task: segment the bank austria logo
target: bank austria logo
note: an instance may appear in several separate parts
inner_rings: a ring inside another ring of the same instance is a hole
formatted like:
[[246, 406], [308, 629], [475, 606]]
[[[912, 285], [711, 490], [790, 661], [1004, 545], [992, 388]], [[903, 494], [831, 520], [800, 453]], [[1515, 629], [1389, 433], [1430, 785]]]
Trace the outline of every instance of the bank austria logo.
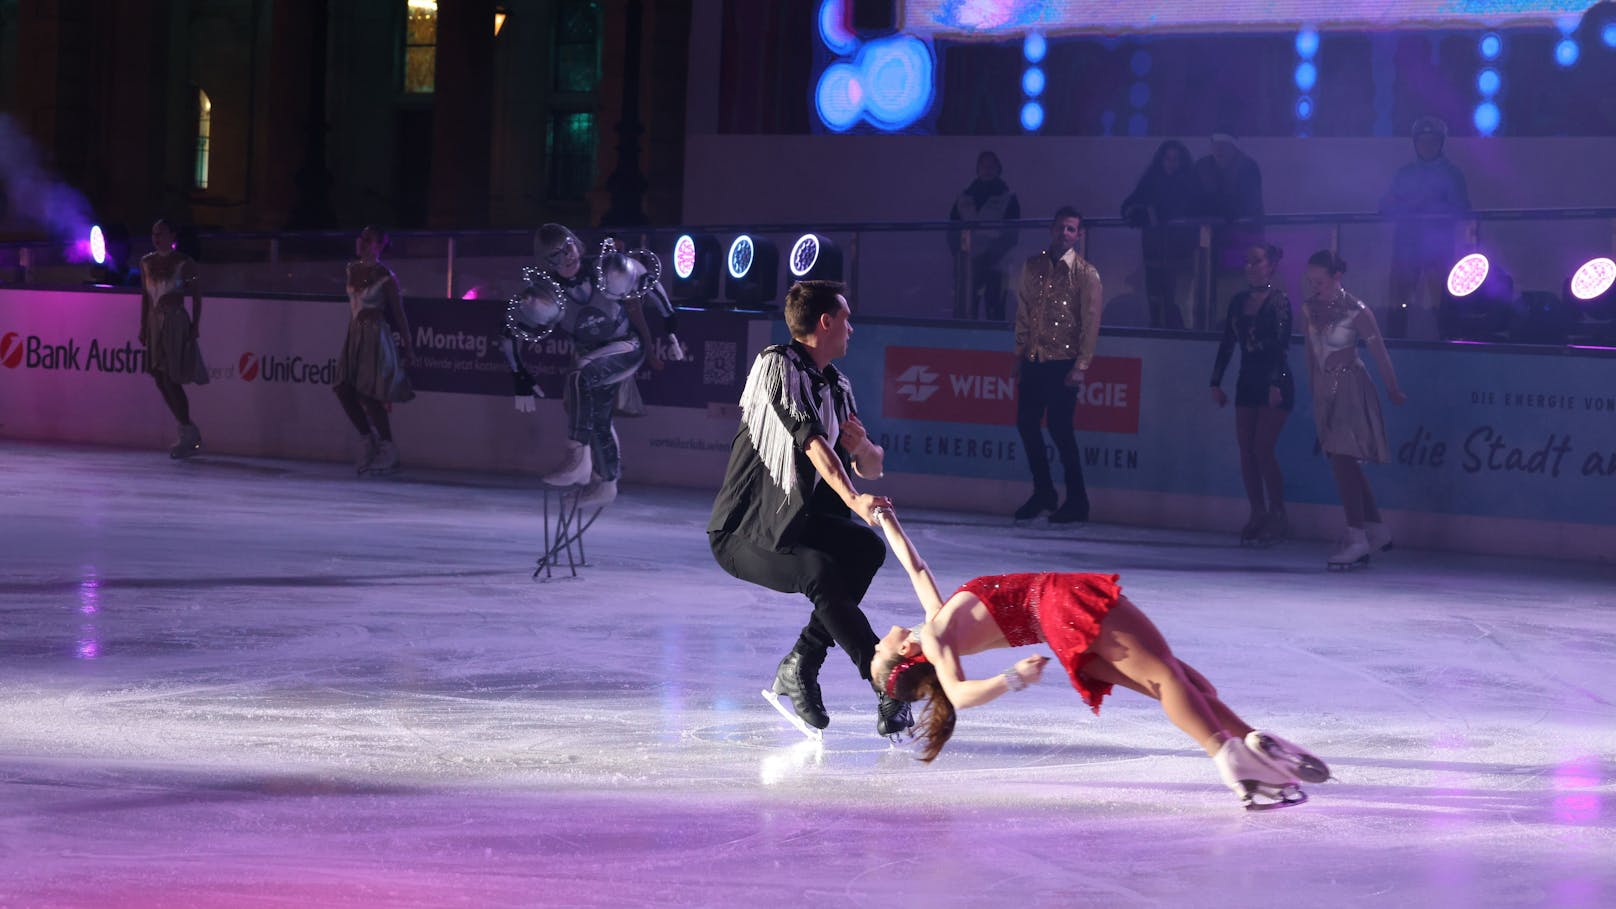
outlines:
[[238, 358], [237, 373], [243, 381], [251, 382], [257, 380], [270, 383], [309, 384], [329, 385], [334, 383], [337, 369], [337, 361], [335, 357], [322, 361], [308, 360], [301, 356], [262, 355], [252, 352], [245, 352]]
[[144, 371], [145, 351], [127, 339], [118, 347], [93, 337], [85, 347], [77, 338], [70, 338], [60, 343], [50, 343], [40, 336], [9, 331], [0, 336], [0, 365], [10, 369], [23, 368], [33, 370], [115, 373], [133, 374]]
[[899, 397], [915, 403], [924, 402], [933, 396], [939, 389], [937, 382], [939, 374], [921, 363], [907, 368], [895, 380], [898, 384], [894, 393]]

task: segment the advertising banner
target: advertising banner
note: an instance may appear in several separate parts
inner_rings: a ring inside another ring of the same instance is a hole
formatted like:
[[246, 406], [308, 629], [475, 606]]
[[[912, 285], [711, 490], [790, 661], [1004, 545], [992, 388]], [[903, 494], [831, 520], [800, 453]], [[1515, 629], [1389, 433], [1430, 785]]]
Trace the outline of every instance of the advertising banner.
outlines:
[[[1381, 399], [1393, 461], [1365, 468], [1381, 505], [1400, 510], [1616, 525], [1616, 356], [1590, 351], [1545, 354], [1462, 345], [1394, 347], [1392, 359], [1409, 402], [1399, 407]], [[1014, 426], [1016, 388], [1007, 333], [985, 329], [903, 326], [861, 322], [842, 368], [853, 380], [866, 425], [887, 450], [888, 471], [1023, 481], [1029, 479], [1021, 439]], [[1208, 339], [1106, 335], [1080, 390], [1074, 418], [1087, 486], [1244, 499], [1233, 407], [1218, 408], [1210, 400], [1209, 381], [1217, 344]], [[1339, 502], [1327, 460], [1318, 452], [1304, 352], [1297, 343], [1290, 355], [1297, 381], [1297, 404], [1279, 439], [1288, 500], [1328, 505]], [[1233, 392], [1233, 369], [1224, 390]]]
[[[1616, 352], [1418, 344], [1393, 346], [1391, 358], [1409, 402], [1397, 407], [1381, 399], [1393, 460], [1365, 468], [1379, 504], [1394, 512], [1420, 515], [1433, 541], [1459, 537], [1471, 518], [1499, 519], [1494, 534], [1523, 532], [1520, 520], [1558, 523], [1567, 534], [1616, 524]], [[853, 382], [865, 424], [887, 452], [887, 473], [942, 481], [914, 504], [947, 507], [960, 479], [1024, 486], [1029, 477], [1022, 440], [1015, 426], [1016, 390], [1006, 330], [861, 322], [841, 366]], [[1233, 407], [1215, 407], [1207, 387], [1216, 345], [1210, 338], [1103, 333], [1097, 358], [1079, 390], [1074, 416], [1085, 482], [1092, 490], [1115, 490], [1131, 510], [1179, 497], [1245, 508]], [[138, 336], [138, 298], [128, 291], [0, 291], [0, 436], [164, 449], [173, 441], [174, 425], [144, 367]], [[187, 388], [207, 452], [333, 460], [350, 459], [355, 436], [330, 390], [349, 313], [342, 299], [206, 300], [200, 339], [211, 382]], [[551, 396], [529, 415], [515, 412], [508, 370], [497, 347], [498, 306], [477, 301], [407, 301], [417, 351], [416, 400], [394, 408], [394, 427], [410, 465], [543, 471], [559, 460], [565, 437], [558, 384], [571, 354], [560, 337], [523, 352]], [[784, 340], [780, 319], [682, 312], [679, 331], [692, 359], [639, 375], [647, 416], [618, 422], [628, 480], [716, 487], [738, 420], [737, 402], [753, 357], [768, 339]], [[1287, 502], [1335, 508], [1339, 501], [1327, 459], [1317, 449], [1306, 363], [1297, 344], [1291, 350], [1298, 397], [1277, 444]], [[1552, 544], [1521, 540], [1517, 551], [1554, 551]], [[1511, 540], [1494, 539], [1493, 551], [1510, 551]]]

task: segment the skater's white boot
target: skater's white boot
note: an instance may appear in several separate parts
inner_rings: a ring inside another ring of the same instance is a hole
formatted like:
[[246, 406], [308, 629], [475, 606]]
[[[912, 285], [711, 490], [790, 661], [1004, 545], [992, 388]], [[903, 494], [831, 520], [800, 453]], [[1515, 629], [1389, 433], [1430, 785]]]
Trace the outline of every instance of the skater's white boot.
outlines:
[[1332, 777], [1328, 766], [1320, 759], [1309, 751], [1270, 732], [1262, 730], [1254, 730], [1246, 736], [1245, 743], [1250, 750], [1293, 774], [1301, 780], [1310, 783], [1323, 783]]
[[1298, 803], [1307, 800], [1294, 775], [1269, 760], [1253, 752], [1242, 740], [1230, 737], [1223, 742], [1213, 759], [1225, 784], [1240, 797], [1247, 810], [1257, 810]]
[[376, 455], [369, 463], [364, 472], [373, 475], [386, 475], [397, 471], [400, 467], [400, 458], [397, 446], [390, 440], [382, 440], [378, 442]]
[[542, 483], [553, 486], [584, 486], [590, 482], [592, 471], [592, 457], [590, 448], [583, 443], [568, 440], [565, 459], [559, 468], [543, 478]]
[[617, 495], [617, 481], [600, 479], [592, 481], [581, 490], [578, 496], [577, 504], [578, 508], [604, 507], [614, 501]]
[[1392, 536], [1390, 530], [1383, 522], [1366, 522], [1364, 528], [1370, 550], [1375, 553], [1384, 552], [1393, 548]]
[[1341, 547], [1328, 558], [1327, 569], [1334, 571], [1347, 570], [1368, 565], [1372, 551], [1365, 532], [1362, 528], [1349, 527]]
[[378, 456], [380, 447], [378, 438], [373, 432], [363, 436], [360, 452], [356, 460], [356, 471], [362, 474], [368, 471]]

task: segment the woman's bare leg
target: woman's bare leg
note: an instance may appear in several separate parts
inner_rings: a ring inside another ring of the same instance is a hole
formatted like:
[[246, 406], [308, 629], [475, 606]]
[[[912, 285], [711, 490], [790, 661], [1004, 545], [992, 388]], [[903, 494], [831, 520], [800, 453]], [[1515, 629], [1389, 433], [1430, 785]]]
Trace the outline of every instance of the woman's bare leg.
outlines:
[[[1213, 686], [1192, 666], [1180, 660], [1179, 665], [1190, 684], [1198, 689], [1224, 731], [1233, 736], [1242, 738], [1254, 729], [1221, 700]], [[1084, 663], [1083, 673], [1097, 680], [1121, 686], [1160, 701], [1157, 693], [1142, 686], [1125, 676], [1106, 660], [1096, 658]]]
[[1100, 626], [1100, 634], [1088, 652], [1111, 665], [1130, 688], [1160, 700], [1168, 718], [1213, 756], [1229, 734], [1198, 686], [1193, 683], [1154, 624], [1127, 597], [1119, 597]]

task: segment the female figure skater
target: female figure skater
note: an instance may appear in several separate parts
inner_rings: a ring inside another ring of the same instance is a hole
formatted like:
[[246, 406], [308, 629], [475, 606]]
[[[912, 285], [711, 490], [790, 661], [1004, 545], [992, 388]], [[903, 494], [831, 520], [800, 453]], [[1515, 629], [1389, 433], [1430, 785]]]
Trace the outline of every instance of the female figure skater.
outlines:
[[1269, 732], [1257, 731], [1222, 702], [1204, 676], [1176, 658], [1152, 621], [1120, 591], [1117, 575], [1041, 573], [973, 578], [944, 602], [931, 575], [889, 507], [877, 510], [877, 520], [909, 574], [927, 619], [917, 630], [894, 627], [877, 644], [870, 677], [892, 697], [909, 702], [926, 699], [931, 703], [915, 729], [923, 744], [922, 761], [934, 760], [952, 734], [957, 709], [977, 706], [1038, 681], [1049, 658], [1039, 655], [1023, 658], [998, 675], [976, 680], [966, 678], [960, 658], [983, 651], [1043, 642], [1051, 645], [1081, 697], [1098, 713], [1101, 700], [1118, 684], [1159, 700], [1169, 719], [1205, 749], [1225, 782], [1250, 810], [1306, 801], [1297, 779], [1320, 783], [1330, 777], [1328, 767], [1313, 754]]
[[1236, 344], [1241, 348], [1241, 360], [1236, 381], [1235, 412], [1243, 482], [1250, 506], [1250, 515], [1240, 534], [1242, 544], [1277, 541], [1289, 535], [1289, 527], [1284, 505], [1283, 478], [1276, 456], [1277, 440], [1294, 405], [1294, 384], [1285, 352], [1291, 336], [1291, 307], [1286, 293], [1270, 284], [1283, 251], [1271, 244], [1253, 245], [1247, 252], [1245, 271], [1250, 288], [1235, 295], [1230, 302], [1212, 376], [1210, 397], [1219, 408], [1229, 402], [1220, 385]]
[[1406, 401], [1372, 312], [1341, 286], [1346, 263], [1329, 250], [1321, 250], [1309, 258], [1305, 278], [1308, 297], [1303, 306], [1309, 369], [1318, 442], [1329, 458], [1346, 518], [1346, 537], [1340, 548], [1326, 561], [1328, 570], [1343, 570], [1367, 565], [1372, 554], [1392, 548], [1391, 536], [1382, 519], [1360, 463], [1367, 461], [1383, 463], [1389, 460], [1389, 450], [1376, 388], [1356, 350], [1361, 340], [1374, 357], [1390, 401], [1399, 405]]
[[[207, 385], [209, 377], [201, 356], [198, 340], [202, 304], [195, 261], [177, 249], [177, 233], [166, 220], [159, 219], [152, 226], [151, 237], [154, 251], [142, 257], [139, 264], [142, 286], [140, 337], [146, 352], [146, 369], [152, 376], [165, 403], [178, 423], [178, 440], [169, 452], [173, 459], [187, 458], [200, 451], [201, 437], [197, 426], [191, 422], [188, 398], [182, 386], [186, 384]], [[192, 312], [187, 316], [183, 300], [188, 291], [192, 301]]]
[[[350, 302], [351, 318], [339, 360], [333, 391], [361, 440], [361, 451], [356, 465], [359, 473], [384, 474], [398, 470], [400, 457], [391, 435], [388, 404], [409, 402], [415, 396], [403, 364], [414, 361], [413, 343], [395, 274], [379, 259], [390, 238], [378, 227], [366, 226], [355, 239], [358, 259], [346, 265], [346, 291]], [[405, 354], [401, 363], [392, 327], [404, 338]]]

